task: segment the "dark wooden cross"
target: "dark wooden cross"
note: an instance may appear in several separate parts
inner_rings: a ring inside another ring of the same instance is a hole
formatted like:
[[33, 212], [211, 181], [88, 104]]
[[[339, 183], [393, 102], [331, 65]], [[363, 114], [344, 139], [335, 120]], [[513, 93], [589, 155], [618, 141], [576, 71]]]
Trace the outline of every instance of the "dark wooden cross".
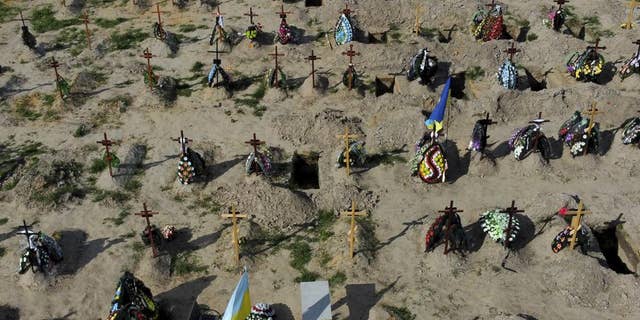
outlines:
[[134, 214], [145, 218], [147, 226], [146, 227], [146, 231], [148, 235], [151, 247], [152, 247], [153, 257], [155, 257], [158, 255], [158, 251], [155, 243], [153, 238], [152, 227], [150, 223], [150, 219], [148, 219], [154, 215], [158, 214], [158, 212], [151, 211], [147, 209], [147, 207], [146, 203], [147, 202], [143, 203], [143, 211]]
[[25, 220], [23, 220], [23, 225], [17, 228], [19, 229], [23, 229], [25, 237], [26, 237], [27, 241], [27, 244], [30, 248], [30, 238], [29, 240], [30, 235], [35, 234], [35, 232], [33, 232], [29, 231], [29, 225], [27, 225]]
[[89, 22], [90, 22], [89, 20], [87, 11], [84, 11], [81, 19], [85, 26], [85, 31], [87, 40], [87, 44], [90, 51], [91, 49], [91, 45], [90, 32], [88, 26]]
[[157, 3], [156, 4], [156, 11], [153, 11], [153, 13], [157, 13], [158, 21], [158, 26], [160, 30], [164, 31], [163, 28], [163, 24], [161, 18], [161, 13], [167, 13], [167, 11], [161, 11], [160, 8], [160, 2], [159, 2]]
[[539, 112], [537, 118], [530, 121], [528, 122], [530, 123], [534, 123], [539, 125], [539, 124], [547, 122], [550, 122], [550, 120], [544, 119], [542, 117], [542, 112]]
[[357, 55], [358, 55], [359, 57], [360, 53], [353, 50], [353, 44], [350, 44], [350, 49], [344, 52], [341, 53], [349, 57], [349, 67], [348, 69], [349, 75], [348, 81], [349, 85], [349, 90], [351, 90], [353, 85], [353, 69], [352, 58]]
[[347, 2], [346, 4], [345, 2], [345, 9], [342, 9], [340, 12], [344, 14], [345, 16], [349, 16], [352, 11], [349, 7]]
[[637, 40], [631, 43], [638, 45], [637, 54], [640, 54], [640, 39]]
[[555, 2], [559, 5], [558, 10], [562, 9], [562, 6], [566, 3], [571, 2], [568, 0], [554, 0], [554, 2]]
[[310, 55], [304, 59], [310, 61], [311, 61], [312, 73], [311, 71], [312, 79], [312, 87], [315, 88], [315, 66], [314, 61], [317, 60], [321, 59], [321, 58], [315, 55], [313, 49]]
[[[219, 51], [218, 47], [218, 43], [217, 40], [215, 44], [216, 48], [215, 50], [208, 50], [208, 52], [213, 53], [215, 53], [215, 57], [213, 60], [213, 64], [220, 68], [221, 64], [221, 59], [219, 58], [219, 54], [222, 53], [227, 53], [223, 51]], [[219, 79], [220, 71], [216, 72], [216, 85], [219, 81]]]
[[107, 163], [109, 171], [110, 176], [113, 177], [112, 168], [112, 158], [110, 150], [110, 148], [113, 144], [113, 141], [108, 139], [107, 134], [108, 133], [104, 132], [104, 139], [99, 141], [97, 141], [97, 143], [102, 145], [106, 148], [105, 155], [105, 159]]
[[597, 50], [600, 49], [604, 50], [607, 48], [605, 47], [600, 47], [599, 44], [600, 40], [599, 37], [596, 41], [594, 46], [587, 46], [587, 49], [593, 49], [595, 54], [596, 52], [597, 54]]
[[[245, 143], [250, 145], [253, 146], [254, 151], [254, 155], [257, 159], [258, 154], [258, 150], [257, 147], [261, 145], [265, 144], [265, 142], [258, 139], [257, 138], [255, 133], [253, 133], [253, 139], [250, 140], [245, 142]], [[251, 172], [258, 174], [259, 174], [261, 170], [254, 160], [251, 164]]]
[[495, 0], [491, 0], [493, 1], [489, 4], [484, 5], [488, 7], [490, 7], [488, 8], [494, 9], [498, 4], [495, 3]]
[[15, 19], [11, 21], [21, 21], [22, 23], [22, 27], [25, 28], [27, 27], [25, 23], [25, 20], [32, 20], [30, 19], [25, 19], [23, 16], [22, 10], [19, 11], [20, 16], [20, 20], [15, 20]]
[[275, 47], [275, 53], [270, 53], [267, 55], [273, 56], [275, 60], [275, 67], [274, 71], [275, 79], [274, 78], [275, 83], [274, 85], [275, 87], [279, 87], [278, 76], [279, 71], [278, 73], [279, 68], [278, 63], [278, 56], [284, 56], [284, 54], [279, 54], [277, 48], [277, 44]]
[[172, 140], [180, 143], [181, 149], [182, 154], [186, 155], [187, 153], [187, 147], [188, 143], [192, 142], [193, 140], [189, 138], [184, 136], [183, 130], [181, 130], [180, 133], [180, 137], [178, 138], [171, 138]]
[[452, 33], [453, 31], [457, 31], [457, 26], [455, 23], [451, 28], [442, 30], [447, 32], [446, 42], [451, 41], [452, 37]]
[[280, 12], [276, 12], [276, 14], [278, 14], [281, 19], [286, 19], [288, 13], [289, 14], [293, 12], [284, 11], [284, 7], [282, 3], [281, 5], [281, 10]]
[[513, 55], [521, 51], [520, 49], [516, 49], [515, 44], [516, 43], [512, 42], [510, 47], [502, 51], [509, 55], [509, 59], [512, 63], [513, 59]]
[[61, 99], [64, 99], [62, 88], [59, 83], [61, 78], [58, 72], [58, 67], [61, 65], [55, 59], [55, 57], [52, 57], [49, 66], [53, 68], [54, 68], [55, 75], [56, 79], [56, 85], [58, 89], [59, 93]]
[[150, 89], [153, 89], [154, 84], [153, 84], [155, 77], [153, 73], [152, 67], [150, 63], [151, 58], [156, 57], [156, 56], [151, 53], [148, 47], [143, 51], [143, 55], [139, 56], [145, 58], [147, 61], [147, 69], [149, 84]]
[[450, 251], [449, 245], [449, 241], [451, 234], [451, 223], [453, 219], [453, 215], [460, 212], [463, 212], [463, 210], [459, 210], [458, 208], [454, 207], [454, 202], [450, 200], [450, 205], [443, 210], [438, 211], [445, 214], [447, 219], [447, 222], [445, 234], [445, 246], [444, 253], [445, 255], [454, 250], [453, 247]]
[[525, 211], [516, 207], [515, 206], [515, 200], [512, 200], [511, 206], [505, 209], [500, 211], [502, 213], [506, 213], [510, 216], [509, 217], [507, 228], [505, 231], [505, 239], [504, 244], [505, 248], [508, 248], [510, 244], [509, 237], [510, 239], [510, 234], [513, 227], [513, 218], [516, 213], [521, 213], [525, 212]]
[[259, 16], [258, 14], [254, 14], [252, 10], [252, 7], [250, 7], [249, 13], [246, 13], [243, 15], [251, 17], [250, 18], [250, 24], [254, 26], [253, 17]]

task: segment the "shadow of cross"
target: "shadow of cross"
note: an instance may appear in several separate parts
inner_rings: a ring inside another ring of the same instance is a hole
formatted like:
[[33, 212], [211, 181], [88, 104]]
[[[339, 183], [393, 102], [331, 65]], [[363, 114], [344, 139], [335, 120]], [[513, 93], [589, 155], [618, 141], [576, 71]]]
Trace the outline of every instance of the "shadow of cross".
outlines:
[[384, 295], [396, 285], [400, 278], [399, 276], [397, 279], [380, 291], [376, 292], [374, 283], [364, 284], [351, 284], [345, 286], [346, 292], [346, 297], [337, 302], [332, 308], [334, 310], [341, 306], [346, 302], [349, 312], [348, 320], [367, 320], [372, 318], [369, 315], [370, 310], [382, 299]]

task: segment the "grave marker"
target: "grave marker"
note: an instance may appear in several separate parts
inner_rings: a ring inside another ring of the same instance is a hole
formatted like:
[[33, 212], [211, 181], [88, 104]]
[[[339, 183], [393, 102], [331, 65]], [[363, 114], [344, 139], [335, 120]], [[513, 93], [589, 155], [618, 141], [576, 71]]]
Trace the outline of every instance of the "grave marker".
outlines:
[[354, 78], [353, 72], [354, 70], [352, 60], [354, 56], [358, 56], [361, 54], [360, 53], [353, 50], [353, 44], [350, 44], [350, 46], [349, 50], [342, 52], [342, 55], [348, 56], [349, 58], [348, 76], [349, 90], [351, 90], [353, 86], [353, 76]]
[[367, 211], [356, 211], [355, 201], [352, 198], [351, 211], [342, 211], [341, 216], [351, 217], [349, 236], [350, 256], [352, 259], [354, 256], [355, 234], [356, 230], [355, 221], [355, 216], [367, 216]]
[[591, 214], [591, 211], [585, 211], [582, 200], [581, 202], [580, 200], [577, 210], [571, 210], [567, 211], [566, 215], [572, 215], [571, 226], [573, 233], [571, 237], [570, 244], [570, 249], [574, 249], [575, 247], [578, 230], [581, 224], [582, 216], [586, 214]]
[[[587, 143], [588, 145], [588, 139], [590, 138], [591, 132], [593, 128], [595, 125], [595, 115], [598, 114], [603, 113], [597, 109], [595, 103], [592, 103], [590, 109], [586, 111], [589, 116], [589, 121], [588, 126], [586, 130], [587, 139]], [[584, 149], [583, 155], [586, 155], [588, 150], [588, 146], [587, 144]]]
[[279, 86], [278, 76], [279, 72], [278, 59], [279, 56], [283, 56], [285, 55], [281, 53], [279, 54], [277, 49], [277, 45], [275, 45], [275, 53], [270, 53], [267, 55], [273, 56], [275, 60], [274, 79], [274, 87], [278, 88]]
[[160, 8], [160, 2], [156, 3], [156, 11], [152, 11], [157, 14], [158, 21], [157, 24], [157, 28], [158, 29], [154, 30], [154, 34], [157, 38], [161, 40], [165, 40], [166, 36], [166, 32], [163, 28], [163, 23], [161, 17], [161, 13], [169, 13], [166, 11], [161, 11]]
[[315, 88], [315, 63], [314, 65], [315, 60], [317, 60], [321, 59], [321, 58], [315, 55], [313, 49], [310, 55], [304, 59], [311, 62], [312, 72], [311, 70], [312, 82], [312, 88]]
[[49, 66], [54, 69], [56, 80], [56, 86], [59, 92], [60, 98], [64, 100], [64, 96], [61, 84], [60, 83], [61, 77], [58, 72], [58, 67], [61, 65], [55, 59], [55, 57], [52, 57]]
[[420, 31], [422, 23], [421, 20], [421, 15], [424, 11], [424, 7], [422, 5], [418, 5], [416, 8], [415, 19], [414, 25], [412, 31], [412, 33], [414, 33], [418, 35], [420, 35]]
[[215, 53], [215, 57], [213, 61], [213, 64], [216, 65], [218, 72], [216, 72], [216, 86], [219, 82], [219, 78], [221, 66], [221, 59], [219, 58], [219, 54], [222, 53], [227, 53], [223, 51], [219, 51], [218, 46], [218, 41], [215, 42], [216, 49], [214, 50], [208, 50], [208, 52], [213, 53]]
[[89, 22], [88, 14], [86, 10], [83, 13], [81, 20], [82, 20], [85, 26], [85, 30], [87, 42], [87, 47], [88, 45], [89, 50], [91, 50], [91, 44], [90, 31], [88, 26]]
[[111, 155], [110, 148], [113, 144], [113, 141], [108, 139], [107, 134], [108, 133], [104, 132], [104, 139], [100, 141], [97, 141], [97, 143], [103, 145], [105, 148], [105, 158], [104, 158], [107, 163], [109, 171], [109, 175], [113, 178], [112, 167], [112, 159], [113, 159]]
[[449, 245], [451, 233], [451, 223], [453, 219], [453, 215], [464, 211], [454, 207], [454, 202], [450, 200], [450, 205], [443, 210], [438, 211], [439, 213], [443, 213], [448, 216], [447, 217], [447, 223], [445, 235], [445, 245], [444, 254], [446, 255], [451, 251], [456, 250], [454, 249], [449, 250]]
[[232, 218], [232, 234], [236, 259], [236, 264], [239, 268], [240, 264], [240, 252], [238, 235], [237, 220], [240, 219], [247, 219], [249, 215], [237, 213], [234, 206], [231, 207], [228, 214], [221, 214], [221, 217], [226, 218]]
[[525, 212], [525, 210], [519, 209], [515, 206], [515, 200], [512, 200], [511, 206], [510, 207], [500, 211], [502, 213], [506, 213], [510, 216], [509, 217], [507, 228], [505, 231], [505, 239], [504, 244], [505, 248], [508, 248], [510, 244], [510, 234], [512, 230], [511, 230], [513, 226], [513, 219], [515, 214], [517, 213], [521, 213]]
[[600, 49], [604, 50], [607, 48], [605, 47], [600, 47], [599, 44], [600, 40], [599, 37], [596, 41], [594, 46], [587, 46], [587, 49], [593, 49], [595, 54], [597, 54], [597, 50]]
[[347, 176], [351, 175], [350, 174], [350, 139], [354, 139], [359, 137], [359, 135], [350, 134], [349, 132], [349, 128], [347, 126], [345, 129], [345, 133], [342, 135], [336, 135], [336, 137], [344, 140], [345, 144], [345, 158], [344, 160], [346, 167]]
[[508, 48], [502, 51], [509, 55], [509, 61], [513, 62], [513, 56], [517, 53], [522, 51], [520, 49], [516, 49], [515, 44], [514, 42], [511, 42], [511, 47]]
[[188, 143], [192, 142], [193, 140], [189, 138], [184, 136], [183, 130], [181, 130], [180, 133], [180, 137], [178, 138], [171, 138], [171, 140], [175, 141], [179, 143], [180, 143], [181, 150], [182, 154], [186, 155], [188, 146], [187, 148]]
[[249, 141], [244, 142], [252, 146], [254, 150], [254, 154], [256, 158], [257, 159], [253, 161], [251, 165], [251, 172], [259, 173], [262, 171], [261, 170], [259, 166], [256, 162], [257, 161], [258, 151], [257, 147], [261, 145], [265, 144], [265, 142], [258, 139], [257, 138], [255, 133], [253, 133], [253, 139], [249, 140]]
[[141, 56], [147, 60], [147, 80], [149, 84], [150, 89], [153, 89], [155, 80], [155, 75], [153, 74], [153, 70], [151, 65], [150, 62], [151, 58], [156, 57], [157, 57], [150, 52], [149, 48], [146, 48]]
[[153, 257], [157, 257], [158, 253], [158, 250], [155, 243], [154, 242], [152, 228], [150, 222], [150, 218], [159, 213], [160, 212], [156, 212], [148, 210], [147, 206], [145, 201], [143, 204], [143, 210], [134, 214], [144, 218], [145, 218], [147, 226], [146, 227], [145, 231], [146, 231], [149, 238], [150, 244], [152, 248], [153, 256]]
[[245, 16], [249, 16], [250, 18], [250, 24], [253, 25], [254, 25], [253, 17], [255, 17], [259, 16], [258, 14], [254, 14], [252, 10], [252, 7], [250, 7], [249, 13], [244, 13]]

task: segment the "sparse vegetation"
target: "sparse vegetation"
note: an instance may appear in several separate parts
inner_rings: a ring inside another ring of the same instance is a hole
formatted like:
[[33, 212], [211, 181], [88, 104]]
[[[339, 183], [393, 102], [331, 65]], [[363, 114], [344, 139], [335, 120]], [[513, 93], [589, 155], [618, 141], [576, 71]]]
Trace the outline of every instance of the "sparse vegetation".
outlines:
[[334, 287], [339, 286], [345, 283], [347, 279], [347, 276], [342, 272], [339, 271], [334, 274], [334, 275], [330, 277], [328, 281], [331, 287]]
[[186, 275], [192, 273], [199, 273], [206, 272], [208, 268], [204, 265], [202, 265], [200, 259], [191, 252], [184, 252], [172, 257], [171, 262], [171, 268], [170, 266], [171, 273], [180, 276]]
[[8, 222], [8, 218], [4, 217], [6, 218], [0, 218], [0, 225], [3, 225], [7, 223]]
[[19, 8], [10, 6], [2, 2], [0, 2], [0, 23], [4, 23], [8, 20], [13, 19], [19, 12]]
[[93, 174], [95, 174], [99, 173], [103, 171], [107, 168], [107, 163], [101, 158], [94, 158], [92, 161], [91, 165], [89, 168], [89, 172]]
[[76, 129], [73, 134], [74, 137], [82, 137], [86, 135], [90, 132], [90, 130], [88, 126], [84, 124], [80, 124]]
[[119, 17], [115, 19], [97, 18], [94, 21], [95, 24], [102, 28], [111, 28], [116, 26], [122, 23], [127, 21], [128, 19], [121, 17]]
[[65, 47], [69, 47], [69, 53], [74, 57], [80, 54], [86, 47], [86, 34], [84, 30], [74, 27], [63, 29], [58, 35], [56, 39], [56, 44]]
[[415, 320], [417, 316], [410, 312], [408, 308], [404, 307], [398, 307], [387, 305], [382, 305], [383, 309], [391, 316], [396, 320]]
[[533, 41], [537, 39], [538, 39], [538, 38], [537, 34], [533, 33], [528, 33], [527, 36], [527, 41]]
[[143, 31], [142, 29], [132, 29], [120, 34], [118, 31], [111, 34], [110, 41], [110, 50], [114, 51], [117, 50], [124, 50], [133, 48], [134, 45], [142, 41], [148, 37], [148, 33]]
[[136, 179], [130, 179], [125, 183], [123, 187], [125, 190], [129, 192], [134, 193], [138, 192], [142, 186], [142, 183]]
[[289, 246], [290, 254], [291, 262], [290, 260], [290, 265], [294, 268], [298, 270], [303, 270], [307, 264], [311, 261], [311, 252], [312, 254], [311, 248], [307, 242], [299, 241], [294, 243]]
[[359, 232], [358, 234], [361, 241], [360, 244], [361, 251], [370, 262], [375, 259], [377, 251], [379, 247], [380, 243], [375, 234], [376, 224], [370, 216], [366, 216], [368, 217], [363, 218], [358, 221], [359, 228]]
[[331, 230], [337, 218], [332, 211], [328, 210], [321, 210], [318, 212], [317, 225], [315, 230], [318, 236], [318, 240], [323, 241], [327, 240], [335, 233]]
[[244, 98], [238, 98], [234, 100], [235, 105], [244, 105], [249, 107], [253, 109], [253, 114], [259, 117], [263, 115], [266, 110], [266, 106], [260, 105], [260, 101], [262, 100], [266, 93], [267, 85], [266, 81], [261, 81], [255, 91], [249, 95]]
[[130, 211], [129, 213], [130, 208], [123, 208], [115, 218], [105, 218], [104, 221], [113, 223], [113, 225], [118, 226], [123, 224], [125, 219], [130, 215]]
[[6, 252], [6, 249], [4, 247], [0, 247], [0, 258], [4, 256]]
[[93, 202], [100, 202], [109, 199], [113, 201], [118, 204], [123, 204], [130, 199], [130, 195], [124, 192], [98, 189], [93, 190], [93, 194], [94, 192]]
[[81, 20], [77, 18], [72, 18], [68, 19], [58, 20], [54, 17], [55, 13], [50, 5], [41, 8], [37, 8], [33, 10], [31, 17], [31, 23], [35, 32], [40, 33], [62, 29], [71, 26], [81, 24]]
[[196, 61], [192, 66], [190, 70], [190, 72], [195, 73], [199, 73], [203, 71], [204, 64], [202, 62], [198, 61]]
[[471, 67], [465, 71], [465, 77], [471, 80], [476, 80], [481, 78], [485, 76], [485, 71], [479, 66], [475, 66]]
[[178, 26], [178, 31], [186, 33], [195, 31], [197, 28], [197, 26], [193, 24], [185, 24]]

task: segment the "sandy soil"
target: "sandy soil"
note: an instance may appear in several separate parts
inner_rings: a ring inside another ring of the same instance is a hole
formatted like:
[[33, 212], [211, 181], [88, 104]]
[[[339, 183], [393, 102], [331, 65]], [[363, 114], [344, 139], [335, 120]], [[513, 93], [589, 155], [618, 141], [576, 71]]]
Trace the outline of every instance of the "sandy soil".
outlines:
[[[388, 43], [353, 43], [360, 56], [354, 58], [355, 68], [364, 74], [365, 83], [400, 72], [410, 56], [426, 45], [443, 64], [432, 86], [422, 86], [396, 75], [396, 93], [379, 96], [367, 89], [349, 91], [339, 82], [348, 62], [341, 53], [346, 47], [330, 48], [324, 40], [314, 41], [316, 33], [332, 28], [344, 1], [328, 1], [320, 8], [304, 8], [304, 1], [286, 5], [289, 23], [305, 31], [305, 43], [279, 46], [283, 72], [303, 86], [285, 91], [269, 88], [259, 105], [267, 107], [262, 117], [254, 116], [252, 108], [235, 103], [258, 89], [257, 81], [230, 97], [219, 91], [197, 84], [205, 74], [188, 81], [193, 92], [166, 107], [143, 83], [144, 59], [138, 57], [146, 46], [159, 57], [152, 59], [158, 75], [184, 79], [192, 76], [191, 67], [198, 60], [207, 72], [212, 58], [208, 41], [214, 13], [205, 6], [192, 5], [182, 12], [164, 3], [166, 29], [198, 40], [182, 43], [176, 55], [151, 35], [154, 13], [120, 1], [90, 8], [91, 16], [112, 19], [119, 17], [130, 19], [110, 29], [92, 25], [94, 50], [85, 49], [75, 58], [68, 48], [36, 54], [21, 44], [19, 22], [4, 22], [0, 31], [2, 66], [12, 68], [0, 75], [0, 137], [16, 146], [35, 140], [50, 150], [39, 161], [74, 160], [85, 165], [80, 182], [102, 190], [124, 190], [107, 173], [89, 174], [90, 161], [101, 156], [96, 143], [106, 131], [118, 144], [113, 148], [122, 161], [133, 144], [145, 144], [148, 150], [136, 179], [143, 185], [121, 204], [113, 200], [93, 201], [95, 193], [50, 207], [33, 201], [34, 179], [27, 164], [18, 169], [26, 173], [13, 189], [0, 191], [0, 211], [9, 221], [0, 226], [0, 246], [7, 250], [0, 260], [0, 319], [67, 319], [93, 319], [106, 317], [118, 276], [126, 269], [132, 270], [158, 296], [174, 303], [191, 296], [222, 312], [237, 280], [229, 224], [217, 215], [231, 204], [254, 216], [252, 222], [241, 222], [241, 236], [248, 240], [260, 233], [289, 235], [282, 243], [241, 258], [250, 271], [252, 299], [276, 304], [282, 318], [300, 319], [300, 292], [294, 278], [301, 274], [290, 266], [290, 244], [316, 234], [310, 225], [320, 209], [344, 211], [355, 198], [359, 208], [369, 210], [372, 223], [360, 226], [361, 231], [373, 226], [376, 243], [361, 235], [355, 260], [348, 259], [348, 219], [341, 219], [329, 227], [334, 235], [323, 241], [310, 242], [314, 255], [307, 268], [325, 280], [342, 271], [347, 281], [332, 287], [333, 313], [336, 319], [389, 319], [383, 305], [406, 307], [420, 319], [632, 319], [639, 316], [640, 283], [636, 275], [615, 273], [598, 250], [585, 255], [567, 250], [555, 255], [550, 249], [552, 238], [565, 227], [563, 219], [549, 218], [562, 205], [564, 193], [578, 194], [593, 213], [585, 219], [592, 228], [603, 228], [622, 214], [621, 230], [637, 255], [640, 242], [638, 148], [623, 145], [615, 129], [638, 110], [638, 74], [622, 82], [609, 69], [602, 84], [577, 82], [564, 74], [564, 58], [573, 51], [583, 51], [588, 42], [547, 29], [541, 23], [552, 1], [506, 1], [509, 30], [518, 30], [514, 20], [528, 20], [537, 39], [520, 43], [516, 61], [548, 84], [546, 89], [534, 92], [527, 88], [510, 91], [499, 86], [495, 76], [510, 40], [476, 43], [466, 27], [479, 2], [445, 0], [424, 7], [423, 27], [443, 29], [458, 25], [449, 44], [411, 34], [416, 1], [350, 1], [361, 30], [387, 32]], [[452, 100], [446, 150], [450, 163], [449, 182], [430, 186], [409, 175], [408, 163], [379, 164], [348, 177], [333, 164], [342, 141], [334, 137], [346, 127], [363, 136], [370, 154], [396, 150], [407, 161], [413, 154], [413, 145], [423, 132], [423, 111], [432, 109], [447, 75], [462, 72], [479, 65], [486, 76], [464, 83], [465, 98]], [[499, 267], [506, 250], [473, 232], [475, 247], [468, 255], [442, 254], [442, 247], [424, 254], [424, 232], [451, 199], [461, 209], [462, 224], [472, 226], [486, 209], [508, 206], [513, 199], [525, 212], [524, 240], [507, 261], [508, 270]], [[604, 113], [596, 118], [607, 135], [605, 155], [571, 158], [567, 150], [544, 166], [535, 154], [520, 162], [505, 152], [504, 140], [539, 112], [552, 121], [542, 126], [550, 138], [575, 110], [585, 110], [593, 100]], [[38, 221], [35, 229], [59, 234], [67, 257], [52, 276], [16, 274], [21, 239], [11, 229], [23, 220]], [[637, 31], [617, 28], [626, 15], [621, 2], [607, 7], [596, 1], [574, 0], [572, 11], [580, 17], [599, 14], [600, 29], [614, 32], [601, 40], [606, 60], [618, 65], [635, 50]], [[173, 224], [181, 231], [175, 242], [163, 248], [164, 258], [155, 260], [132, 249], [144, 222], [132, 213], [142, 210], [142, 201], [161, 213], [153, 218], [157, 225]], [[59, 71], [68, 81], [91, 68], [106, 73], [106, 81], [95, 88], [79, 89], [87, 95], [44, 106], [36, 95], [55, 94], [53, 71], [45, 66], [53, 55], [61, 64]], [[182, 129], [194, 142], [192, 148], [209, 158], [207, 181], [184, 187], [175, 180], [178, 146], [173, 140]], [[244, 40], [221, 58], [233, 77], [260, 76], [273, 64], [267, 54], [273, 51], [273, 44], [250, 49]], [[249, 22], [243, 15], [251, 4], [266, 32], [273, 32], [278, 24], [279, 1], [222, 1], [228, 29], [243, 30]], [[244, 143], [254, 132], [279, 152], [277, 161], [286, 169], [272, 180], [244, 174], [244, 161], [251, 148]], [[293, 190], [286, 187], [288, 165], [294, 153], [319, 152], [319, 189]], [[495, 165], [465, 152], [474, 121], [488, 111], [498, 123], [489, 129]], [[191, 250], [207, 271], [180, 276], [168, 274], [166, 257]], [[106, 51], [112, 32], [142, 28], [150, 37], [127, 50]], [[322, 59], [315, 62], [320, 74], [328, 79], [328, 90], [315, 92], [308, 85], [309, 63], [303, 59], [313, 50]], [[19, 100], [36, 98], [35, 111], [54, 110], [59, 119], [27, 120], [16, 111]], [[42, 48], [51, 48], [61, 30], [35, 34]], [[76, 17], [79, 11], [54, 2], [57, 19]], [[125, 95], [132, 97], [124, 112], [104, 101]], [[90, 132], [81, 138], [72, 136], [80, 124], [89, 124]], [[24, 14], [52, 1], [30, 1]], [[109, 221], [123, 211], [130, 213], [119, 226]], [[188, 32], [177, 31], [184, 24], [208, 26]]]

